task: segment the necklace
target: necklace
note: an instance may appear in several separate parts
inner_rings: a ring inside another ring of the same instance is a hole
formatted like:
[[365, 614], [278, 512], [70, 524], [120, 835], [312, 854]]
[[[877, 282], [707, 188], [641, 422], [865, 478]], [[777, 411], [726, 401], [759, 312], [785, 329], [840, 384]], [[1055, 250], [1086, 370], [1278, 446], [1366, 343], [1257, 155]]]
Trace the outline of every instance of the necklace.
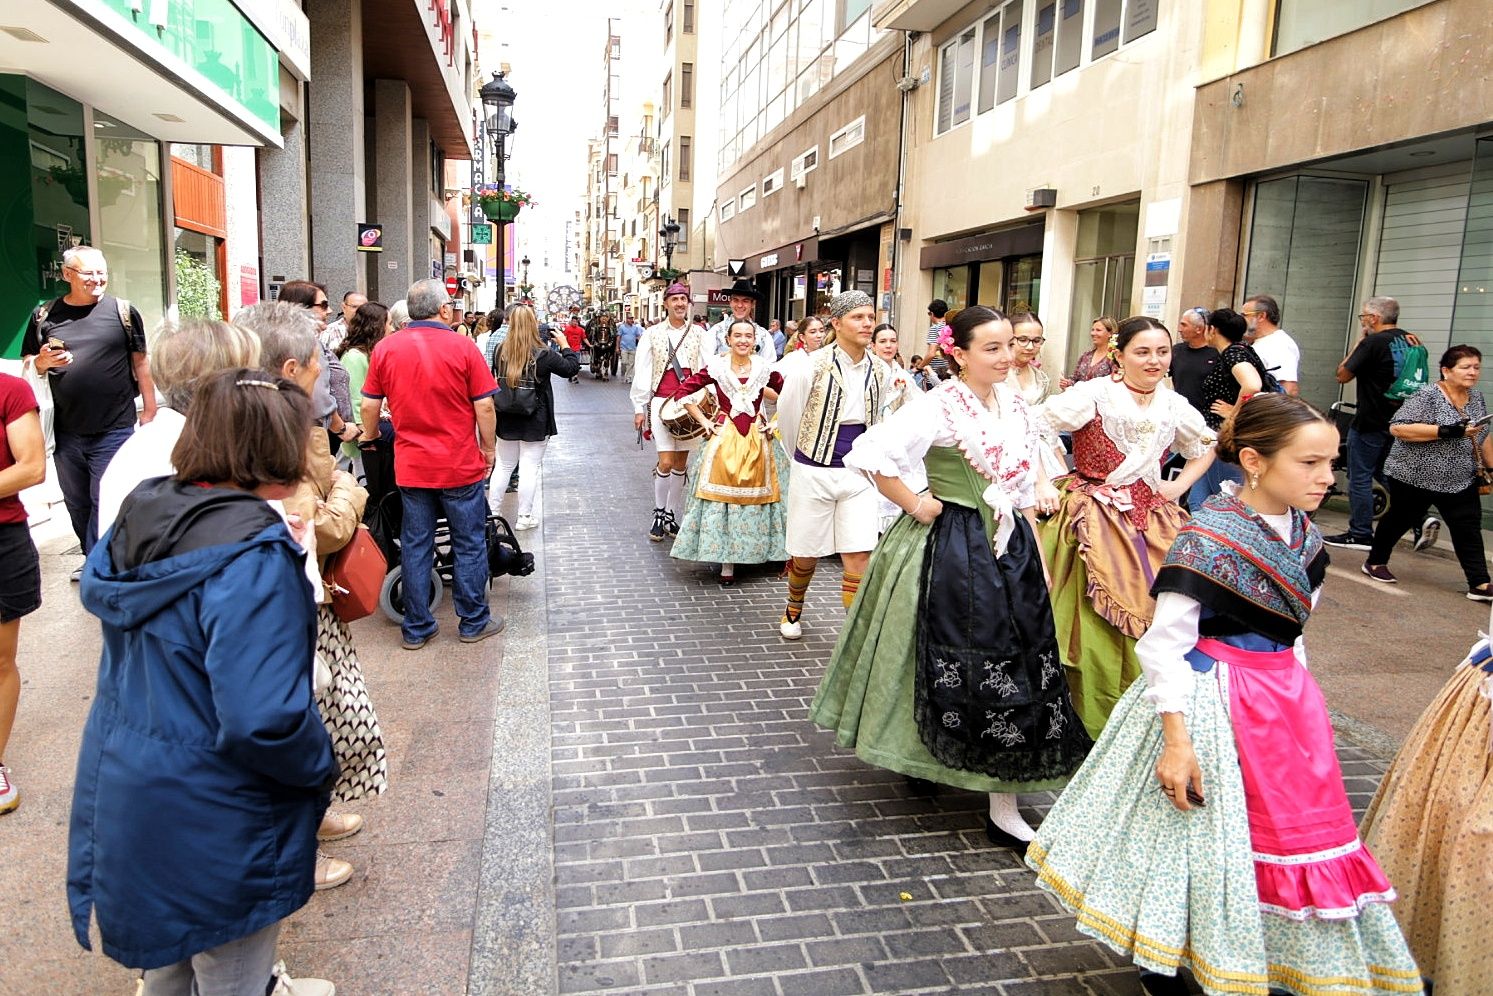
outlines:
[[1143, 396], [1148, 396], [1154, 394], [1156, 390], [1154, 387], [1148, 390], [1136, 387], [1126, 379], [1122, 381], [1128, 390], [1135, 394]]

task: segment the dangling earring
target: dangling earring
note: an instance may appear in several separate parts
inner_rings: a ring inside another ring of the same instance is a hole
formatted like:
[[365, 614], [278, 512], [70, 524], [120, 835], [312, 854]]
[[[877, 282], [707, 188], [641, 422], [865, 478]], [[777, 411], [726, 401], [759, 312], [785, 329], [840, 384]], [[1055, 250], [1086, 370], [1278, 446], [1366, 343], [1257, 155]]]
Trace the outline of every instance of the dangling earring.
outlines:
[[1251, 481], [1250, 486], [1251, 490], [1258, 490], [1259, 474], [1255, 473], [1251, 475]]

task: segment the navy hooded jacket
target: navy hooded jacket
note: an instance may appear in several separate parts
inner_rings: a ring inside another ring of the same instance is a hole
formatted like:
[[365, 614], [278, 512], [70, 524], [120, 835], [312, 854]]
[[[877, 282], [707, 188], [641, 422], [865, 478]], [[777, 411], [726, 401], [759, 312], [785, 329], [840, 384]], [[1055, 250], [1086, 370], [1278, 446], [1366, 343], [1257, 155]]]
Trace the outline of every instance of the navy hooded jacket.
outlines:
[[170, 965], [273, 924], [303, 906], [314, 890], [316, 834], [338, 768], [311, 692], [316, 610], [303, 568], [304, 554], [269, 505], [247, 492], [199, 487], [161, 478], [144, 482], [126, 499], [117, 526], [99, 540], [86, 562], [81, 589], [83, 604], [102, 621], [103, 646], [96, 694], [82, 739], [72, 808], [67, 889], [76, 938], [87, 949], [90, 912], [96, 913], [106, 955], [127, 966], [146, 969]]

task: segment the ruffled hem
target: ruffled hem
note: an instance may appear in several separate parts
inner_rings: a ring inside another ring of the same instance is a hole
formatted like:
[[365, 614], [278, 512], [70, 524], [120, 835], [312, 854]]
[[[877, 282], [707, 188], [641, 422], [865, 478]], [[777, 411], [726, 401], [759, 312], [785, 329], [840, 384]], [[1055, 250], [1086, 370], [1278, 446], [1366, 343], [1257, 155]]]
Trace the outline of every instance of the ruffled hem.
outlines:
[[1393, 902], [1396, 894], [1388, 879], [1367, 849], [1356, 838], [1352, 843], [1317, 856], [1301, 855], [1285, 857], [1255, 853], [1253, 861], [1262, 911], [1298, 921], [1312, 919], [1336, 920], [1356, 917], [1368, 904]]
[[1138, 640], [1150, 625], [1151, 615], [1141, 616], [1126, 609], [1100, 580], [1090, 556], [1093, 546], [1089, 534], [1088, 514], [1095, 499], [1078, 490], [1069, 490], [1067, 500], [1076, 503], [1070, 518], [1077, 543], [1078, 555], [1084, 564], [1086, 581], [1085, 594], [1099, 616], [1127, 637]]

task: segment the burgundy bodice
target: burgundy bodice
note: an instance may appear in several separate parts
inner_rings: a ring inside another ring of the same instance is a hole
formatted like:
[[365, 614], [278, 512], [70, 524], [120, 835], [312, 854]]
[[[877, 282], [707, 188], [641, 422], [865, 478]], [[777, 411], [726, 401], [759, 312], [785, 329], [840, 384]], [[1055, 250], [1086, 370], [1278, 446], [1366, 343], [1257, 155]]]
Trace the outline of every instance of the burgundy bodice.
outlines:
[[[715, 387], [719, 411], [715, 419], [718, 424], [724, 421], [731, 408], [730, 399], [707, 370], [702, 369], [691, 374], [682, 384], [675, 388], [672, 397], [676, 399], [688, 396], [709, 385]], [[749, 432], [752, 421], [760, 415], [766, 397], [760, 392], [756, 398], [752, 415], [738, 415], [732, 421], [739, 433], [745, 435]], [[781, 391], [783, 383], [782, 375], [774, 371], [769, 377], [765, 388], [775, 391]], [[742, 376], [738, 381], [744, 384], [748, 379]]]
[[[1088, 492], [1107, 487], [1104, 482], [1108, 475], [1124, 461], [1124, 457], [1104, 429], [1103, 418], [1096, 414], [1092, 420], [1073, 432], [1073, 451], [1076, 474], [1080, 481], [1079, 489]], [[1125, 513], [1137, 529], [1145, 529], [1151, 510], [1168, 503], [1168, 499], [1156, 492], [1142, 479], [1114, 489], [1128, 494], [1134, 508]]]

